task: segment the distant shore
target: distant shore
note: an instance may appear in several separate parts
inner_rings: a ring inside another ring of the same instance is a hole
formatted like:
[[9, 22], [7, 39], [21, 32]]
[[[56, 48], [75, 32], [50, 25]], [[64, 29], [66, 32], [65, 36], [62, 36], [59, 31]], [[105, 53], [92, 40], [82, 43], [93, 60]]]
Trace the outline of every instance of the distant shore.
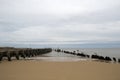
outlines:
[[120, 80], [120, 64], [106, 63], [99, 62], [93, 61], [87, 61], [69, 62], [52, 62], [42, 61], [38, 61], [26, 60], [28, 61], [22, 60], [15, 60], [11, 62], [5, 61], [2, 63], [0, 63], [0, 79], [3, 80]]

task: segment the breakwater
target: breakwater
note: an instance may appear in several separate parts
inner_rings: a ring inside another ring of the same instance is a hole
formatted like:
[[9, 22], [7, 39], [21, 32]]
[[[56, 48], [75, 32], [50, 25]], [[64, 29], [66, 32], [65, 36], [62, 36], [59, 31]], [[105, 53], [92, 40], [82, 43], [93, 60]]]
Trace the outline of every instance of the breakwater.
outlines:
[[120, 63], [120, 58], [117, 59], [116, 57], [102, 56], [96, 53], [90, 54], [92, 55], [88, 54], [87, 54], [83, 52], [79, 52], [79, 50], [74, 51], [76, 50], [72, 51], [59, 49], [55, 49], [55, 51], [59, 53], [60, 52], [67, 54], [75, 55], [76, 56], [80, 56], [82, 58], [88, 58], [94, 60], [105, 62], [115, 62], [116, 64], [116, 62]]
[[3, 47], [5, 48], [0, 48], [0, 61], [2, 61], [5, 56], [8, 60], [9, 61], [13, 60], [12, 59], [12, 57], [14, 57], [18, 60], [21, 58], [25, 59], [26, 57], [30, 57], [39, 56], [39, 55], [51, 52], [53, 50], [50, 48], [42, 48], [38, 49], [40, 48], [35, 49], [29, 48], [21, 48], [7, 47]]

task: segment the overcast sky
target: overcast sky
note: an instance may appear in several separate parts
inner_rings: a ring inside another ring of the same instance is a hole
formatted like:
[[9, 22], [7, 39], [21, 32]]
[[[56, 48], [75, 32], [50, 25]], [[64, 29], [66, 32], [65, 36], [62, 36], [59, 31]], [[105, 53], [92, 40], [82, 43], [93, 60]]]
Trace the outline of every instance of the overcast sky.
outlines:
[[73, 41], [80, 41], [81, 43], [102, 42], [111, 42], [111, 41], [115, 42], [115, 41], [119, 42], [120, 40], [120, 0], [0, 0], [0, 43], [7, 42], [31, 41], [33, 42], [36, 41], [63, 41], [69, 41], [73, 43], [75, 42]]

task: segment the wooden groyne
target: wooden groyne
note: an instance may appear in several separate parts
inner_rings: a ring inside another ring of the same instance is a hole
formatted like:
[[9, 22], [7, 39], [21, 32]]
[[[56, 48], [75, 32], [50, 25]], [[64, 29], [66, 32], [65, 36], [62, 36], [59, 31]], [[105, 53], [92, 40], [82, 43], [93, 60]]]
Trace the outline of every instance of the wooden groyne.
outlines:
[[76, 55], [77, 56], [81, 56], [83, 58], [89, 58], [97, 60], [104, 62], [111, 62], [112, 61], [116, 63], [116, 62], [120, 63], [120, 58], [118, 59], [114, 57], [112, 58], [108, 56], [104, 56], [106, 57], [95, 54], [90, 55], [83, 53], [85, 52], [72, 51], [68, 51], [60, 49], [55, 49], [56, 52], [62, 52], [68, 54]]
[[51, 52], [53, 50], [50, 48], [39, 49], [25, 48], [0, 48], [0, 61], [2, 61], [2, 60], [5, 56], [8, 60], [9, 61], [13, 60], [12, 59], [12, 57], [14, 57], [18, 60], [19, 60], [21, 56], [23, 58], [30, 57], [39, 56], [39, 55]]

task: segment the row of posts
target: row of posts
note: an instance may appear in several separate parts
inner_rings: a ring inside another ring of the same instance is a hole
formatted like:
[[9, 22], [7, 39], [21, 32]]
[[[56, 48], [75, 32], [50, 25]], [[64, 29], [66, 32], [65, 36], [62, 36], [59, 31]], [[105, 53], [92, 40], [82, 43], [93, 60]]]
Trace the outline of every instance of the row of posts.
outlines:
[[48, 53], [52, 51], [52, 49], [50, 48], [37, 49], [27, 48], [9, 48], [5, 49], [0, 49], [0, 61], [2, 61], [5, 56], [8, 60], [9, 61], [13, 60], [12, 59], [12, 57], [15, 57], [18, 61], [21, 57], [25, 59], [27, 57], [31, 57], [38, 56], [42, 54]]

